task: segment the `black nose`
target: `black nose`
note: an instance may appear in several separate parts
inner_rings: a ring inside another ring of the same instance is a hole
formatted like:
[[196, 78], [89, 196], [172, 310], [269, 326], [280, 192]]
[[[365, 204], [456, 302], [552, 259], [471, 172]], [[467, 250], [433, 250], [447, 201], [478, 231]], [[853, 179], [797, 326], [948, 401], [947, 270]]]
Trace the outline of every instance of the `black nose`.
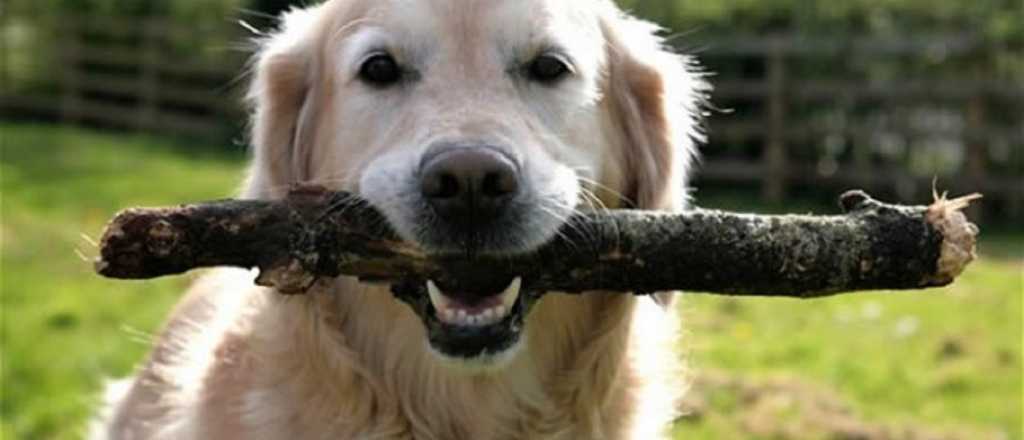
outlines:
[[437, 214], [445, 219], [470, 226], [493, 220], [501, 214], [508, 203], [519, 191], [519, 177], [517, 167], [511, 158], [494, 148], [483, 146], [475, 147], [451, 147], [426, 157], [421, 168], [421, 190], [424, 197], [434, 209]]

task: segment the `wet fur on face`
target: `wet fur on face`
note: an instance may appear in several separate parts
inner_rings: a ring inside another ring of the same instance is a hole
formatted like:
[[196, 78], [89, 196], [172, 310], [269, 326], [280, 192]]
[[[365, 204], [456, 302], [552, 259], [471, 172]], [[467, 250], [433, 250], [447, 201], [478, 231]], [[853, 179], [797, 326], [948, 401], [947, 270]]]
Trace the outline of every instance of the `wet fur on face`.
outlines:
[[[420, 189], [423, 158], [439, 145], [484, 145], [512, 159], [522, 186], [502, 219], [479, 229], [472, 253], [487, 256], [527, 252], [554, 236], [572, 210], [611, 207], [678, 211], [685, 207], [685, 182], [694, 153], [699, 97], [706, 88], [686, 58], [664, 50], [652, 25], [624, 15], [609, 1], [333, 1], [288, 13], [279, 31], [263, 41], [254, 62], [251, 88], [253, 165], [242, 196], [254, 198], [281, 198], [293, 182], [313, 182], [359, 194], [384, 212], [390, 225], [406, 239], [435, 252], [464, 252], [468, 243], [430, 208]], [[392, 297], [386, 287], [361, 284], [351, 279], [323, 280], [307, 295], [289, 298], [251, 285], [252, 273], [224, 270], [207, 276], [193, 288], [169, 319], [149, 359], [135, 378], [110, 389], [108, 410], [94, 428], [94, 436], [116, 438], [406, 438], [455, 439], [656, 438], [671, 418], [681, 375], [675, 364], [675, 332], [669, 294], [659, 294], [660, 307], [649, 298], [595, 292], [577, 296], [547, 292], [519, 311], [516, 339], [489, 352], [486, 340], [479, 356], [452, 356], [428, 338], [429, 317]], [[382, 89], [360, 80], [360, 67], [369, 55], [381, 52], [391, 55], [404, 70], [403, 81]], [[522, 73], [538, 55], [554, 51], [571, 65], [572, 74], [553, 84], [541, 84]], [[446, 298], [472, 303], [457, 292], [442, 292]]]

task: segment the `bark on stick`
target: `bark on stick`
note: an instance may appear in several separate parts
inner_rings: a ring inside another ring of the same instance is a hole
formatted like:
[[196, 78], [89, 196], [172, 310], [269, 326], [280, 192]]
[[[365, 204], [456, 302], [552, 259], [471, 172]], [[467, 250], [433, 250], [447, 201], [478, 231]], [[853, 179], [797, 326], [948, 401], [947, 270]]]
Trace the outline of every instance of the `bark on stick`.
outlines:
[[280, 201], [225, 200], [167, 208], [129, 209], [114, 217], [102, 240], [96, 272], [111, 278], [138, 279], [177, 274], [200, 267], [229, 266], [261, 269], [257, 282], [288, 294], [302, 293], [319, 278], [344, 275], [401, 286], [420, 286], [430, 278], [447, 290], [492, 292], [506, 285], [513, 276], [523, 276], [524, 290], [578, 292], [597, 290], [642, 293], [671, 290], [739, 295], [759, 295], [810, 298], [843, 292], [883, 289], [912, 289], [948, 285], [973, 258], [977, 229], [960, 211], [979, 195], [950, 200], [939, 196], [930, 206], [903, 206], [880, 203], [861, 191], [846, 192], [839, 201], [845, 213], [831, 216], [791, 215], [759, 215], [703, 210], [676, 214], [622, 210], [598, 211], [574, 215], [554, 240], [530, 255], [496, 258], [429, 255], [415, 245], [399, 239], [378, 211], [352, 195], [304, 186]]

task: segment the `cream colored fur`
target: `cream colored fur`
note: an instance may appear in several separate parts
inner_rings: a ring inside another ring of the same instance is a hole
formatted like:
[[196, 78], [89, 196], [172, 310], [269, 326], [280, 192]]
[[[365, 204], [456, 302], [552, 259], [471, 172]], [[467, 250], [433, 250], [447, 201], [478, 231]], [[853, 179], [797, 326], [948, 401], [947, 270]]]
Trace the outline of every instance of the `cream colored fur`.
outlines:
[[[676, 397], [685, 389], [678, 358], [674, 312], [646, 298], [598, 293], [580, 295], [548, 294], [526, 318], [526, 343], [507, 365], [485, 371], [463, 369], [429, 352], [421, 320], [383, 288], [343, 278], [322, 281], [306, 295], [288, 297], [253, 285], [251, 272], [225, 269], [203, 275], [170, 316], [149, 358], [131, 382], [119, 382], [108, 394], [108, 408], [92, 429], [94, 439], [659, 439], [673, 418]], [[395, 13], [424, 17], [456, 3], [461, 21], [439, 14], [442, 35], [424, 34], [417, 38], [461, 38], [462, 44], [484, 44], [494, 36], [531, 33], [512, 16], [475, 27], [492, 2], [525, 17], [545, 17], [558, 38], [597, 39], [565, 43], [580, 50], [581, 86], [556, 97], [524, 97], [535, 102], [498, 108], [494, 117], [532, 110], [534, 104], [557, 116], [558, 108], [571, 108], [573, 117], [547, 124], [509, 123], [500, 128], [524, 139], [553, 139], [537, 154], [582, 171], [585, 185], [607, 206], [629, 205], [642, 209], [682, 209], [685, 203], [685, 179], [693, 153], [697, 96], [703, 86], [680, 58], [663, 50], [651, 26], [623, 15], [608, 1], [413, 1], [381, 2], [338, 0], [288, 14], [279, 33], [265, 41], [256, 59], [252, 89], [254, 165], [243, 193], [246, 197], [279, 198], [293, 181], [317, 181], [336, 188], [359, 191], [357, 172], [374, 159], [404, 157], [399, 147], [418, 135], [417, 119], [429, 117], [422, 106], [408, 105], [389, 121], [361, 120], [352, 108], [370, 97], [346, 94], [344, 82], [336, 78], [347, 38], [359, 38], [360, 22], [388, 22]], [[457, 126], [458, 130], [485, 130], [492, 125], [478, 115], [451, 112], [437, 124]], [[472, 81], [502, 81], [469, 56], [462, 69], [481, 72]], [[459, 84], [448, 84], [449, 91], [433, 94], [433, 103], [459, 99]], [[578, 146], [571, 154], [551, 145]], [[464, 125], [461, 118], [478, 118]]]

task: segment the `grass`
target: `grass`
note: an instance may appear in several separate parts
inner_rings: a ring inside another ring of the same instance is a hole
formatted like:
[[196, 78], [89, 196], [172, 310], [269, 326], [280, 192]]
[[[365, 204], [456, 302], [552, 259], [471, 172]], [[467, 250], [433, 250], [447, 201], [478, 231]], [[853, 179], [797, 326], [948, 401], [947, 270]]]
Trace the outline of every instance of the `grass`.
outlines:
[[[215, 147], [195, 147], [184, 141], [49, 126], [0, 123], [3, 139], [0, 154], [0, 244], [2, 248], [2, 324], [0, 431], [2, 438], [80, 438], [104, 378], [128, 374], [146, 353], [146, 338], [155, 331], [188, 280], [180, 278], [143, 282], [113, 282], [94, 277], [89, 266], [75, 252], [95, 252], [82, 235], [96, 236], [112, 212], [129, 205], [155, 205], [229, 196], [240, 181], [244, 158]], [[1005, 438], [1021, 440], [1022, 262], [1024, 258], [1024, 232], [996, 236], [1000, 258], [982, 258], [951, 288], [926, 292], [874, 293], [805, 302], [687, 296], [680, 306], [687, 331], [685, 351], [695, 369], [764, 384], [782, 377], [836, 394], [863, 423], [920, 425], [981, 436], [1004, 434]], [[743, 394], [720, 389], [707, 392], [700, 417], [685, 417], [674, 427], [679, 438], [713, 439], [752, 438], [813, 438], [812, 429], [796, 436], [759, 431], [748, 422], [757, 413]], [[796, 409], [777, 419], [779, 426], [810, 416]], [[729, 206], [700, 193], [704, 205]]]
[[82, 235], [97, 236], [113, 211], [131, 205], [169, 204], [189, 200], [229, 196], [240, 178], [243, 155], [233, 156], [158, 138], [116, 135], [56, 127], [2, 124], [2, 138], [2, 290], [2, 399], [0, 403], [0, 437], [12, 439], [80, 438], [103, 379], [126, 374], [146, 354], [145, 336], [155, 331], [186, 283], [182, 278], [140, 283], [111, 282], [92, 275], [90, 266], [76, 254], [76, 249], [88, 255], [95, 250]]
[[[951, 430], [965, 430], [994, 438], [1021, 439], [1021, 262], [982, 261], [976, 264], [952, 287], [929, 292], [869, 293], [808, 302], [783, 299], [751, 299], [737, 300], [694, 296], [684, 300], [683, 311], [688, 333], [687, 345], [695, 369], [707, 368], [760, 378], [788, 376], [833, 387], [864, 420], [879, 422], [908, 422]], [[698, 424], [682, 423], [678, 431], [707, 429], [702, 424], [717, 422], [705, 418]], [[725, 405], [715, 411], [724, 415], [741, 412]], [[716, 423], [734, 424], [735, 420], [727, 418]], [[716, 435], [686, 438], [722, 438]]]

